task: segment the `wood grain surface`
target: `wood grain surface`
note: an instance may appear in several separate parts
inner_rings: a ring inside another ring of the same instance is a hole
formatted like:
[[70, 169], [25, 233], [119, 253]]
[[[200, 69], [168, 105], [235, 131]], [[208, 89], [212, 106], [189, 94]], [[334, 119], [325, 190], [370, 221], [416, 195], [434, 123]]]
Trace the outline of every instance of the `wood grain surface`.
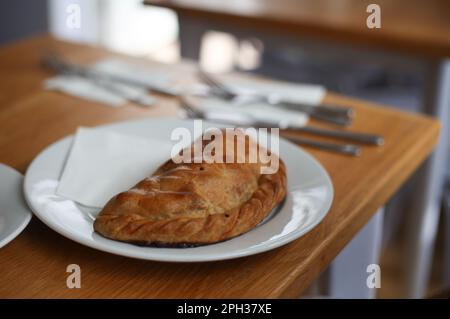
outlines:
[[[172, 9], [184, 17], [189, 17], [205, 24], [211, 23], [231, 26], [245, 30], [255, 29], [269, 31], [279, 34], [303, 37], [307, 36], [328, 41], [334, 41], [368, 47], [379, 47], [398, 50], [408, 53], [436, 57], [450, 57], [450, 0], [380, 0], [376, 1], [366, 0], [258, 0], [233, 1], [213, 0], [144, 0], [147, 4], [160, 6]], [[368, 16], [367, 5], [377, 3], [381, 9], [381, 29], [368, 29], [366, 22]]]
[[[327, 266], [379, 207], [383, 205], [416, 169], [431, 152], [439, 132], [439, 123], [433, 119], [334, 94], [328, 93], [325, 101], [353, 107], [358, 114], [351, 130], [382, 134], [386, 140], [384, 147], [365, 147], [361, 157], [354, 158], [306, 148], [329, 172], [335, 188], [335, 198], [329, 214], [318, 226], [301, 238], [285, 246], [266, 253], [234, 260], [203, 263], [165, 263], [136, 260], [105, 253], [83, 246], [65, 238], [47, 227], [35, 217], [20, 236], [0, 250], [0, 298], [26, 297], [91, 298], [162, 298], [171, 297], [186, 298], [217, 297], [297, 297]], [[42, 89], [42, 80], [52, 75], [39, 66], [40, 57], [50, 50], [59, 51], [75, 62], [89, 62], [111, 54], [101, 49], [58, 42], [45, 35], [0, 48], [0, 162], [10, 165], [23, 173], [36, 155], [51, 143], [71, 133], [80, 125], [89, 126], [135, 118], [159, 116], [174, 116], [176, 109], [174, 101], [162, 98], [155, 108], [145, 109], [130, 105], [119, 108], [113, 108]], [[66, 284], [66, 266], [73, 263], [81, 266], [82, 289], [67, 289]]]

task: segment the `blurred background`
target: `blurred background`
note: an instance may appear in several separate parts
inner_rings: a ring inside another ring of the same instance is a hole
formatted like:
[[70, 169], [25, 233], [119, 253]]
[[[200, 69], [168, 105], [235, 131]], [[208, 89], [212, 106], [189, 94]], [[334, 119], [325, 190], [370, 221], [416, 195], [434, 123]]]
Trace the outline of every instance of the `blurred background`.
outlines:
[[[244, 26], [235, 27], [222, 23], [208, 23], [208, 19], [194, 20], [180, 16], [175, 10], [164, 7], [164, 1], [151, 1], [150, 5], [140, 0], [5, 0], [0, 2], [0, 46], [37, 34], [48, 33], [63, 40], [102, 46], [111, 50], [130, 55], [148, 58], [165, 63], [175, 63], [184, 58], [197, 60], [206, 71], [220, 73], [235, 70], [254, 73], [289, 81], [321, 84], [332, 91], [414, 112], [424, 112], [430, 64], [435, 62], [416, 54], [409, 54], [363, 46], [355, 46], [345, 43], [321, 41], [320, 37], [296, 37], [295, 41], [283, 32], [258, 32]], [[408, 216], [410, 202], [409, 198], [414, 179], [404, 186], [386, 208], [383, 228], [383, 245], [381, 258], [382, 284], [377, 297], [388, 298], [404, 296], [400, 288], [401, 275], [404, 271], [401, 251], [405, 244], [405, 220]], [[450, 162], [446, 161], [446, 171], [439, 173], [447, 176], [442, 193], [442, 203], [432, 261], [431, 274], [426, 286], [426, 296], [433, 296], [449, 286], [449, 240], [450, 192], [447, 187], [450, 174]], [[72, 4], [77, 4], [81, 10], [83, 22], [79, 28], [72, 29], [66, 28], [66, 9]], [[227, 7], [237, 7], [250, 17], [261, 9], [257, 0], [227, 0]], [[329, 19], [339, 18], [340, 10], [345, 10], [351, 1], [318, 1], [335, 15]], [[187, 4], [202, 5], [215, 11], [214, 1], [183, 1]], [[301, 7], [305, 1], [288, 0], [290, 5]], [[439, 1], [446, 8], [449, 2]], [[442, 18], [449, 17], [450, 8]], [[446, 136], [444, 141], [448, 145], [450, 139]], [[415, 0], [407, 3], [414, 7]]]

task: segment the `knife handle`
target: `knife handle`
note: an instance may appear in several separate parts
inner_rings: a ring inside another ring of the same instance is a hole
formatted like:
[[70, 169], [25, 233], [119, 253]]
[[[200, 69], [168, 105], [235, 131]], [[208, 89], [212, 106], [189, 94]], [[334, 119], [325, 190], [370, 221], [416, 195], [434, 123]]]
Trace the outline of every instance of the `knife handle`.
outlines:
[[305, 127], [289, 127], [288, 129], [301, 132], [322, 136], [351, 141], [360, 143], [380, 146], [384, 144], [384, 139], [382, 136], [371, 134], [351, 132], [351, 131], [332, 130], [319, 128], [317, 127], [307, 126]]
[[339, 153], [352, 156], [359, 156], [361, 153], [361, 147], [355, 145], [349, 144], [342, 144], [330, 143], [301, 138], [303, 137], [298, 137], [283, 135], [283, 137], [295, 143], [320, 149]]

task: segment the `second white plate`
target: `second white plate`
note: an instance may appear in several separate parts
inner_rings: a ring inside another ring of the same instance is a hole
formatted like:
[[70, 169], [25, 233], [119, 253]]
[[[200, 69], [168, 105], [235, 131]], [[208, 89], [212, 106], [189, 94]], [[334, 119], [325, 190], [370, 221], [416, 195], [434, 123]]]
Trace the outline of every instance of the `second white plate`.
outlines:
[[0, 163], [0, 248], [7, 244], [19, 235], [28, 224], [32, 216], [32, 215], [25, 203], [22, 190], [23, 176], [12, 168]]

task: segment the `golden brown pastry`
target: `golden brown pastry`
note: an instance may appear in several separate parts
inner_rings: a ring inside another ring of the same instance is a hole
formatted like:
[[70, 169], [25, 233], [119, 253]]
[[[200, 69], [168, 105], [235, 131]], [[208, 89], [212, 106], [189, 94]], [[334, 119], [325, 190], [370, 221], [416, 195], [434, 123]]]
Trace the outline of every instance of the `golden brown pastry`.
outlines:
[[[248, 163], [249, 150], [255, 147], [259, 150], [259, 145], [249, 139], [245, 139], [245, 154], [237, 154], [236, 150], [230, 154], [225, 154], [225, 145], [231, 141], [223, 135], [223, 160], [230, 156], [235, 159], [245, 156], [244, 163], [208, 163], [204, 157], [202, 163], [175, 164], [171, 159], [165, 163], [150, 177], [143, 180], [132, 188], [113, 197], [105, 206], [95, 221], [94, 226], [95, 231], [108, 238], [137, 244], [157, 246], [190, 246], [208, 244], [226, 240], [247, 232], [260, 223], [286, 195], [286, 176], [284, 163], [279, 159], [279, 170], [272, 174], [261, 174], [260, 169], [262, 164], [259, 155], [257, 163]], [[208, 145], [211, 141], [202, 141], [202, 148]], [[242, 131], [235, 130], [236, 135], [243, 134]]]

